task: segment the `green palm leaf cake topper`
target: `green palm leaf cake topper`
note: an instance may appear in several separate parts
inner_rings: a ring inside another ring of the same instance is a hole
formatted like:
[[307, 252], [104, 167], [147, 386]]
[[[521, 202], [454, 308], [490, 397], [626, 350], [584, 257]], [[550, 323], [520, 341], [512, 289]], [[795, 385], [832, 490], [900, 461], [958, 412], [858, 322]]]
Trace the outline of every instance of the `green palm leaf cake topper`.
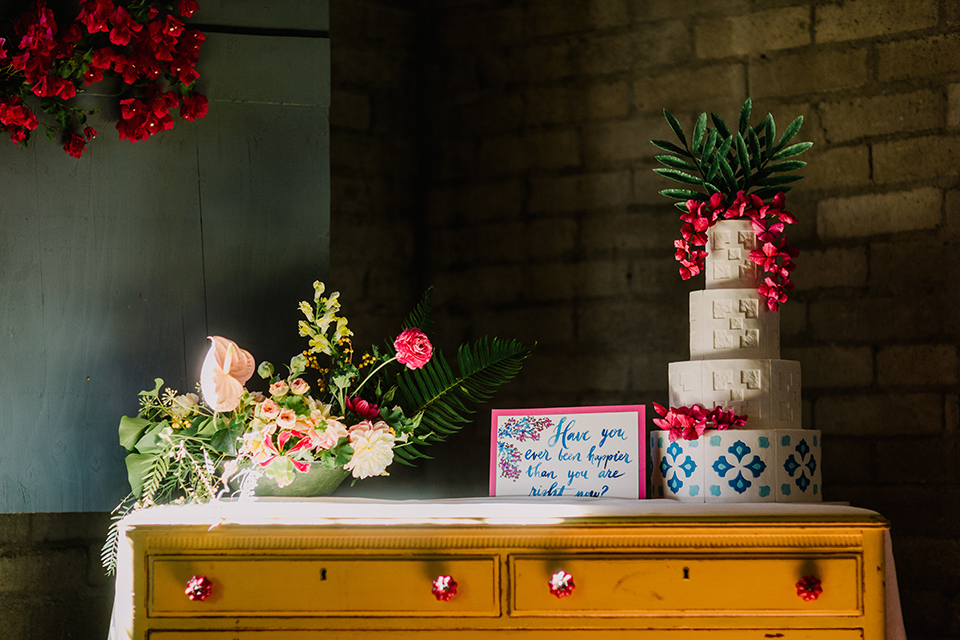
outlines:
[[791, 143], [799, 132], [803, 121], [803, 116], [796, 117], [778, 138], [773, 115], [768, 113], [764, 120], [751, 126], [752, 101], [748, 98], [740, 110], [737, 128], [733, 130], [715, 113], [710, 114], [713, 127], [708, 126], [707, 113], [702, 113], [696, 121], [689, 141], [677, 118], [665, 108], [664, 115], [680, 145], [664, 140], [651, 140], [652, 144], [668, 153], [654, 156], [663, 167], [652, 169], [655, 173], [686, 186], [660, 190], [660, 194], [678, 201], [674, 205], [682, 211], [681, 238], [674, 242], [676, 259], [680, 264], [680, 276], [686, 280], [702, 272], [705, 267], [707, 230], [721, 219], [749, 219], [757, 236], [759, 248], [750, 253], [750, 260], [759, 266], [763, 274], [758, 290], [764, 296], [771, 311], [776, 312], [794, 286], [789, 277], [795, 266], [793, 259], [799, 254], [786, 240], [785, 225], [795, 223], [795, 218], [785, 208], [785, 194], [804, 176], [792, 173], [805, 167], [807, 163], [795, 158], [810, 148], [813, 142]]

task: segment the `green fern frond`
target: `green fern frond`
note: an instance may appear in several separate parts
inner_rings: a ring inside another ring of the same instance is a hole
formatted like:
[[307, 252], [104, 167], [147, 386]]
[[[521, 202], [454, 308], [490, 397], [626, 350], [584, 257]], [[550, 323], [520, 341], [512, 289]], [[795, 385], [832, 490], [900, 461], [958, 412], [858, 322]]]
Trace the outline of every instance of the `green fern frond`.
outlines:
[[417, 328], [426, 333], [429, 332], [432, 325], [432, 320], [430, 316], [432, 309], [430, 303], [430, 297], [432, 287], [425, 291], [421, 300], [402, 324], [402, 329]]
[[459, 373], [455, 374], [440, 351], [436, 350], [430, 362], [421, 369], [405, 371], [397, 377], [401, 399], [411, 415], [422, 412], [423, 416], [420, 424], [413, 434], [415, 442], [396, 450], [400, 461], [406, 463], [425, 456], [418, 450], [419, 446], [439, 441], [460, 430], [476, 411], [467, 405], [488, 401], [498, 388], [516, 376], [532, 349], [514, 340], [489, 339], [485, 337], [472, 344], [464, 344], [459, 348], [457, 360]]

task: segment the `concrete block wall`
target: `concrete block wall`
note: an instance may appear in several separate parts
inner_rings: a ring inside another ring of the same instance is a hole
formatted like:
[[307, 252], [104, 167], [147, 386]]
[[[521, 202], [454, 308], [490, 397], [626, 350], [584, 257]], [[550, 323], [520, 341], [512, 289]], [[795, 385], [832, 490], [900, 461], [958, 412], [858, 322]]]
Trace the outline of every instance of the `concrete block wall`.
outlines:
[[103, 640], [107, 637], [108, 623], [113, 602], [113, 583], [104, 573], [100, 560], [100, 552], [110, 521], [109, 514], [95, 513], [29, 513], [0, 515], [0, 625], [2, 638], [13, 640]]
[[[423, 10], [423, 172], [426, 180], [425, 280], [437, 287], [438, 319], [453, 341], [485, 334], [516, 336], [539, 345], [520, 379], [496, 400], [501, 407], [666, 401], [667, 363], [687, 359], [687, 291], [703, 284], [679, 280], [671, 250], [680, 225], [676, 210], [656, 191], [673, 185], [653, 173], [655, 149], [648, 140], [672, 137], [660, 111], [668, 107], [689, 130], [700, 111], [715, 111], [731, 123], [746, 96], [754, 99], [754, 122], [773, 112], [781, 131], [797, 114], [806, 117], [799, 139], [814, 141], [805, 176], [786, 201], [799, 220], [789, 235], [800, 249], [795, 292], [783, 311], [783, 356], [802, 362], [805, 426], [824, 431], [824, 498], [879, 510], [891, 520], [908, 632], [911, 638], [960, 638], [960, 478], [960, 410], [960, 307], [958, 139], [960, 119], [960, 8], [947, 0], [748, 1], [744, 0], [433, 0]], [[452, 459], [450, 481], [470, 493], [483, 493], [486, 479], [486, 431], [481, 418], [478, 428], [435, 451], [439, 466]]]

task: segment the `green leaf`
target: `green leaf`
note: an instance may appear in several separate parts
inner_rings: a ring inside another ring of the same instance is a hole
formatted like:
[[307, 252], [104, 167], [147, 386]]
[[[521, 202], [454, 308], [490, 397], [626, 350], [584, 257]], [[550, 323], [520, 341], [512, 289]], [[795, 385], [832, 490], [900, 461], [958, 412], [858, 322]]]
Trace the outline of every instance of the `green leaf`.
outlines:
[[724, 139], [720, 144], [717, 151], [717, 155], [724, 158], [728, 158], [732, 145], [735, 139], [731, 136]]
[[683, 183], [698, 186], [702, 185], [702, 181], [700, 178], [678, 170], [669, 168], [656, 168], [652, 170], [659, 175]]
[[796, 135], [799, 131], [802, 125], [803, 120], [803, 116], [797, 116], [785, 130], [775, 147], [775, 152], [778, 151], [788, 144]]
[[727, 187], [726, 193], [731, 195], [737, 191], [738, 187], [735, 175], [730, 165], [725, 157], [720, 157], [720, 171], [722, 176]]
[[804, 152], [814, 145], [812, 142], [804, 142], [802, 143], [798, 143], [787, 147], [777, 152], [771, 158], [772, 161], [777, 161], [796, 156]]
[[263, 361], [258, 367], [257, 372], [260, 377], [265, 380], [270, 380], [274, 374], [274, 367], [271, 363], [267, 361]]
[[693, 163], [671, 155], [658, 155], [654, 158], [663, 165], [677, 169], [697, 170], [697, 168]]
[[170, 425], [164, 420], [163, 422], [155, 424], [152, 428], [148, 429], [137, 442], [135, 448], [136, 452], [142, 454], [147, 454], [156, 453], [160, 448], [158, 441], [158, 436], [161, 431]]
[[432, 309], [430, 303], [431, 286], [425, 291], [420, 301], [402, 325], [402, 329], [417, 328], [426, 333], [432, 328], [432, 321], [430, 317]]
[[776, 126], [772, 114], [768, 113], [764, 123], [765, 152], [768, 160], [774, 154], [774, 143], [776, 131]]
[[752, 167], [758, 167], [762, 165], [764, 159], [761, 155], [761, 151], [758, 138], [754, 129], [751, 127], [748, 131], [747, 140], [752, 159]]
[[125, 459], [128, 476], [128, 480], [133, 494], [138, 498], [142, 495], [144, 484], [147, 477], [153, 468], [157, 457], [155, 454], [148, 454], [130, 453]]
[[233, 421], [223, 429], [216, 432], [210, 439], [210, 446], [216, 451], [225, 455], [234, 457], [238, 454], [236, 447], [238, 439], [242, 436], [244, 429], [242, 422], [237, 421]]
[[708, 200], [708, 196], [700, 192], [686, 189], [665, 189], [658, 192], [661, 193], [660, 194], [669, 198], [677, 199], [685, 201], [691, 199], [699, 201], [704, 201]]
[[701, 156], [702, 159], [709, 159], [714, 152], [718, 138], [718, 133], [716, 129], [710, 129], [706, 137]]
[[301, 375], [306, 369], [308, 362], [306, 357], [302, 353], [292, 356], [289, 367], [291, 377], [296, 377]]
[[715, 113], [711, 113], [711, 118], [720, 135], [725, 139], [729, 139], [731, 136], [729, 129], [726, 124], [719, 115]]
[[126, 416], [122, 416], [119, 427], [119, 441], [122, 446], [129, 451], [133, 451], [137, 443], [148, 428], [154, 424], [152, 421], [141, 418], [134, 418]]
[[668, 110], [664, 109], [663, 112], [666, 119], [669, 125], [684, 147], [687, 147], [687, 142], [683, 130], [676, 118]]
[[739, 132], [741, 135], [746, 134], [747, 126], [748, 128], [752, 109], [752, 99], [747, 98], [740, 111], [739, 118]]
[[668, 141], [662, 140], [651, 140], [651, 143], [655, 146], [663, 150], [678, 154], [688, 158], [692, 156], [687, 150]]
[[697, 120], [693, 133], [692, 142], [692, 150], [694, 154], [698, 153], [704, 138], [704, 134], [706, 130], [707, 117], [706, 113], [702, 113]]
[[738, 132], [736, 136], [737, 155], [741, 166], [741, 177], [740, 188], [744, 190], [748, 190], [750, 185], [751, 169], [746, 144], [741, 134]]
[[216, 433], [215, 424], [214, 420], [210, 417], [200, 416], [193, 420], [191, 427], [196, 430], [196, 435], [203, 437], [209, 437]]
[[[402, 371], [397, 377], [400, 401], [407, 415], [422, 413], [422, 420], [414, 432], [414, 442], [431, 434], [440, 439], [461, 429], [475, 411], [469, 405], [484, 402], [490, 399], [497, 389], [518, 374], [523, 362], [532, 353], [532, 348], [515, 341], [484, 337], [472, 344], [462, 344], [457, 355], [458, 374], [453, 372], [440, 349], [435, 350], [432, 359], [422, 368]], [[414, 456], [417, 445], [413, 444], [404, 447], [406, 455]]]
[[795, 160], [787, 160], [785, 161], [779, 162], [767, 165], [766, 170], [772, 172], [796, 171], [807, 166], [807, 162]]
[[158, 398], [160, 390], [164, 383], [164, 380], [161, 378], [155, 378], [155, 387], [151, 390], [145, 390], [141, 391], [138, 395], [142, 397], [151, 397]]
[[714, 156], [713, 161], [705, 174], [705, 180], [710, 183], [716, 176], [719, 170], [721, 158], [719, 154]]

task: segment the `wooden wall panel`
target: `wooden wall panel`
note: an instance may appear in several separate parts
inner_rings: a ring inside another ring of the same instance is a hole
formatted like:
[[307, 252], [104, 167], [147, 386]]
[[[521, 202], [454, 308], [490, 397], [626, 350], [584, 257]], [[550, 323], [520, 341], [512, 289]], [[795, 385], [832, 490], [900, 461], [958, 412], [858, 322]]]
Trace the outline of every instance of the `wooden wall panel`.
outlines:
[[117, 428], [120, 416], [137, 412], [136, 392], [151, 387], [157, 375], [181, 391], [193, 391], [209, 333], [236, 338], [258, 358], [284, 362], [302, 345], [296, 334], [296, 301], [311, 294], [313, 279], [325, 277], [329, 258], [329, 47], [327, 38], [211, 33], [202, 53], [198, 88], [212, 99], [208, 118], [191, 123], [178, 120], [175, 128], [144, 142], [119, 141], [114, 126], [117, 108], [105, 97], [84, 97], [103, 109], [92, 123], [101, 133], [81, 160], [74, 160], [38, 132], [27, 151], [0, 141], [0, 389], [0, 512], [109, 510], [128, 490]]

